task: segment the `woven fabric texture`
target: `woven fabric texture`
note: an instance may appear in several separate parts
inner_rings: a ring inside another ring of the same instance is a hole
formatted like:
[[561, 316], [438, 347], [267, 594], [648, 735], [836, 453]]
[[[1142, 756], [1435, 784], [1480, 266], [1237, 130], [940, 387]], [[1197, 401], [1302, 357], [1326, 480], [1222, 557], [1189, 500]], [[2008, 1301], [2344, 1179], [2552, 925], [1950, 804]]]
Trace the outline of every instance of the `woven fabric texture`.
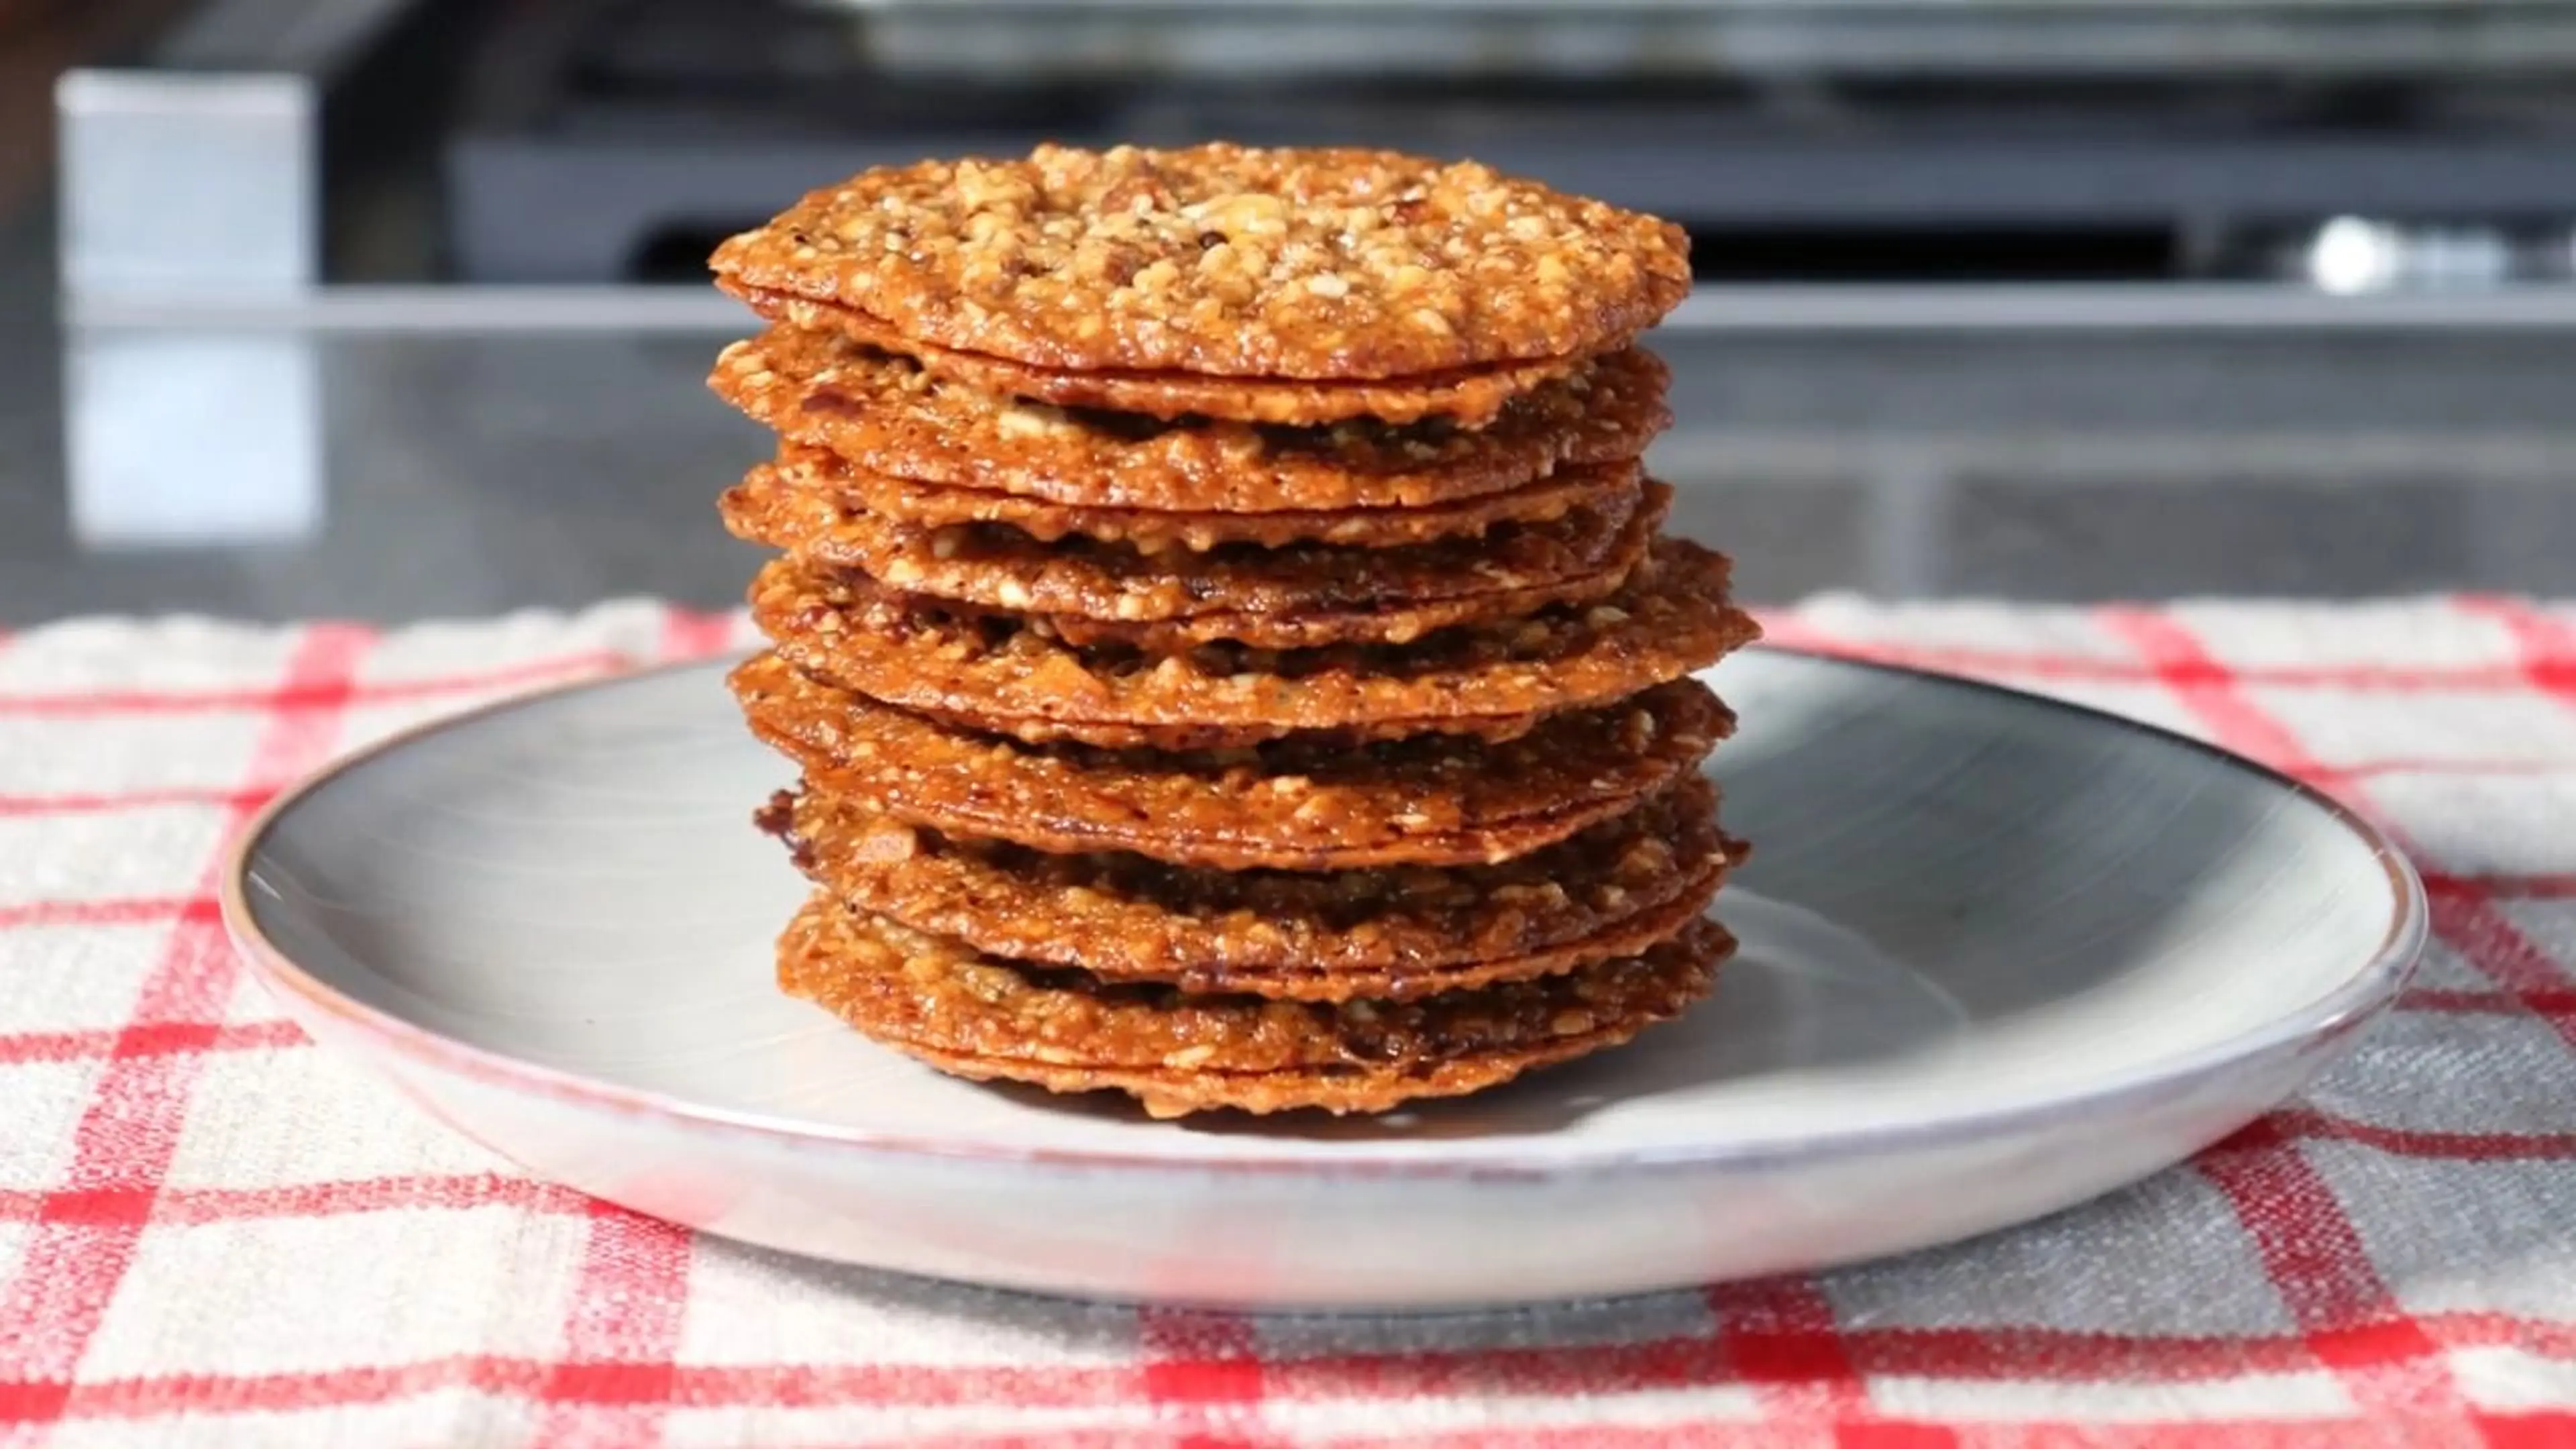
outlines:
[[823, 1266], [691, 1235], [533, 1180], [427, 1118], [356, 1065], [316, 1049], [238, 969], [209, 892], [224, 842], [278, 787], [346, 747], [522, 688], [728, 648], [741, 625], [640, 604], [380, 632], [330, 625], [254, 630], [191, 622], [71, 622], [0, 640], [0, 1444], [559, 1445], [826, 1443], [1635, 1445], [2530, 1445], [2576, 1443], [2576, 608], [2446, 597], [2338, 608], [2213, 604], [2124, 611], [1817, 602], [1767, 619], [1776, 642], [1957, 671], [2063, 696], [2215, 740], [2328, 788], [2396, 830], [2429, 879], [2436, 939], [2402, 1006], [2310, 1094], [2190, 1163], [2096, 1204], [1993, 1239], [1849, 1271], [1595, 1304], [1407, 1319], [1258, 1318], [1047, 1301]]

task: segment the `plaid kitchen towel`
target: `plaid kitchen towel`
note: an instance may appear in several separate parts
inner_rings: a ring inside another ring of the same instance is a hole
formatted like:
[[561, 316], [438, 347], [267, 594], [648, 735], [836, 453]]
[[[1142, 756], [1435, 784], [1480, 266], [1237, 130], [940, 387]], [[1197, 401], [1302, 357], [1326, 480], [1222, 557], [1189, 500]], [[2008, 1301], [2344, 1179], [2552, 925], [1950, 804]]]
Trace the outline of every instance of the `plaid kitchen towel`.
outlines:
[[1780, 641], [1985, 675], [2210, 737], [2339, 792], [2402, 833], [2430, 879], [2437, 941], [2403, 1006], [2311, 1095], [2181, 1168], [2092, 1206], [1981, 1242], [1850, 1271], [1610, 1302], [1412, 1319], [1278, 1319], [1086, 1305], [888, 1278], [701, 1239], [532, 1180], [424, 1118], [355, 1066], [317, 1051], [236, 968], [208, 890], [221, 843], [281, 784], [347, 746], [510, 690], [723, 647], [739, 626], [642, 605], [391, 631], [76, 621], [0, 641], [0, 1442], [57, 1444], [566, 1445], [924, 1442], [1111, 1444], [2398, 1445], [2576, 1443], [2576, 609], [2462, 598], [2329, 608], [2198, 605], [2155, 611], [1880, 606], [1830, 599], [1769, 620]]

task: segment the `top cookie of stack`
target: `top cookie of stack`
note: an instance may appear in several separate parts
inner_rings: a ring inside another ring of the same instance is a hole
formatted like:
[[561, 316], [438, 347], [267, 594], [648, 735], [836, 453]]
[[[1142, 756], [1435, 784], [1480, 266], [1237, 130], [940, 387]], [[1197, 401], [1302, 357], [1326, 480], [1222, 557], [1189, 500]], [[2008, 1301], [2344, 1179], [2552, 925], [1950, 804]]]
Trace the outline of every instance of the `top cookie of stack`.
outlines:
[[[1623, 1038], [1703, 991], [1724, 934], [1694, 920], [1732, 857], [1695, 768], [1727, 717], [1691, 674], [1753, 636], [1726, 599], [1724, 558], [1656, 533], [1669, 494], [1636, 461], [1667, 417], [1662, 365], [1631, 343], [1687, 292], [1687, 246], [1676, 227], [1489, 171], [1378, 152], [1208, 147], [1172, 152], [1042, 148], [1028, 158], [879, 169], [817, 192], [716, 252], [718, 283], [777, 325], [724, 353], [712, 385], [783, 441], [723, 502], [735, 532], [784, 551], [752, 587], [753, 615], [774, 645], [735, 679], [756, 729], [805, 768], [804, 794], [772, 813], [821, 889], [781, 946], [787, 984], [897, 1047], [964, 1074], [1131, 1090], [1160, 1112], [1215, 1105], [1363, 1108], [1480, 1085]], [[1544, 882], [1514, 863], [1585, 834], [1620, 854], [1553, 850]], [[1423, 891], [1442, 900], [1450, 944], [1433, 948]]]
[[1254, 150], [1220, 143], [1177, 152], [1041, 148], [1026, 160], [937, 162], [876, 171], [810, 194], [766, 226], [725, 242], [712, 261], [720, 285], [769, 317], [904, 353], [933, 375], [992, 394], [1150, 414], [1312, 426], [1363, 417], [1402, 424], [1440, 413], [1470, 428], [1489, 423], [1512, 398], [1622, 344], [1666, 314], [1688, 292], [1687, 242], [1678, 227], [1463, 163], [1441, 164], [1374, 150]]

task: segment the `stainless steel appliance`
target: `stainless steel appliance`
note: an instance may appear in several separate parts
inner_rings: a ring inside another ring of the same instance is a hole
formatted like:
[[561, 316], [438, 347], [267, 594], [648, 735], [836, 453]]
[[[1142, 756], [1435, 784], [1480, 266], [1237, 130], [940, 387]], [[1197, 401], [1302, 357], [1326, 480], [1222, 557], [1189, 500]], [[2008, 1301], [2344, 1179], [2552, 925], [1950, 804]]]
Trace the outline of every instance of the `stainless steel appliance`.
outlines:
[[[701, 394], [706, 357], [745, 320], [699, 273], [706, 242], [827, 176], [877, 160], [1068, 139], [1364, 140], [1482, 156], [1683, 218], [1698, 230], [1703, 282], [1656, 343], [1674, 364], [1681, 425], [1655, 451], [1689, 528], [1739, 543], [1761, 598], [1852, 582], [1884, 593], [2015, 592], [2062, 596], [2254, 587], [2367, 592], [2455, 583], [2563, 588], [2566, 571], [2565, 355], [2576, 332], [2566, 227], [2576, 208], [2576, 2], [2371, 0], [1792, 0], [1548, 5], [1512, 0], [815, 5], [749, 0], [215, 0], [138, 64], [62, 83], [67, 530], [85, 550], [226, 548], [243, 561], [229, 608], [290, 607], [283, 549], [346, 562], [321, 581], [386, 586], [384, 612], [641, 587], [712, 601], [742, 572], [704, 522], [705, 493], [756, 446]], [[594, 574], [558, 562], [576, 536], [599, 558]]]
[[[229, 134], [283, 166], [305, 166], [326, 250], [306, 259], [315, 274], [600, 285], [692, 275], [709, 239], [770, 211], [817, 176], [929, 153], [1020, 149], [1037, 138], [1362, 142], [1468, 154], [1684, 220], [1697, 232], [1706, 280], [2172, 283], [2276, 278], [2341, 292], [2494, 286], [2567, 277], [2576, 183], [2576, 4], [2553, 0], [1788, 0], [600, 0], [214, 0], [134, 74], [65, 90], [74, 202], [116, 209], [177, 137], [216, 147]], [[91, 265], [118, 229], [75, 214], [68, 260], [85, 285], [117, 274]], [[333, 158], [362, 147], [379, 158], [401, 132], [364, 205], [343, 196]], [[394, 213], [435, 247], [366, 247], [367, 209]], [[425, 100], [388, 107], [387, 55], [436, 60], [393, 66]], [[259, 101], [221, 87], [248, 76], [274, 87]], [[387, 170], [405, 176], [409, 195], [387, 203]]]

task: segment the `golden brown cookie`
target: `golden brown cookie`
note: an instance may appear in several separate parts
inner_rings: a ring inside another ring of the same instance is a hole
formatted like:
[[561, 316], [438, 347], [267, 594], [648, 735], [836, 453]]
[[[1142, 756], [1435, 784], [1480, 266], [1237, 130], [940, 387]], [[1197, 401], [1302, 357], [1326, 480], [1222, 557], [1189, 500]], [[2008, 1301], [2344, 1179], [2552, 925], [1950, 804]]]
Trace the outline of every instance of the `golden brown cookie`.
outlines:
[[1333, 740], [1292, 740], [1232, 751], [1112, 751], [1070, 744], [1040, 746], [958, 730], [806, 678], [769, 653], [734, 670], [731, 681], [754, 731], [828, 791], [866, 800], [897, 819], [957, 835], [1005, 839], [1053, 852], [1124, 850], [1184, 866], [1316, 870], [1399, 864], [1458, 864], [1506, 860], [1564, 839], [1691, 774], [1734, 721], [1703, 684], [1678, 680], [1605, 708], [1559, 714], [1510, 742], [1434, 734], [1352, 748]]
[[1114, 1089], [1134, 1095], [1157, 1118], [1228, 1106], [1258, 1113], [1312, 1106], [1337, 1113], [1383, 1111], [1409, 1099], [1466, 1093], [1627, 1040], [1650, 1024], [1672, 1018], [1705, 995], [1733, 940], [1705, 917], [1640, 954], [1603, 961], [1568, 973], [1402, 1002], [1355, 1000], [1331, 1005], [1231, 995], [1189, 995], [1161, 985], [1109, 984], [1080, 971], [1026, 966], [894, 924], [817, 894], [779, 942], [779, 984], [879, 1042], [958, 1075], [1029, 1082], [1058, 1092]]
[[709, 382], [717, 393], [788, 440], [829, 450], [867, 474], [1010, 494], [1069, 506], [1256, 513], [1424, 507], [1519, 488], [1564, 464], [1632, 461], [1671, 419], [1663, 401], [1669, 374], [1651, 354], [1631, 349], [1599, 358], [1510, 402], [1488, 428], [1467, 431], [1437, 418], [1398, 428], [1363, 418], [1305, 430], [1205, 419], [1165, 422], [1131, 413], [1100, 413], [997, 397], [941, 378], [910, 358], [852, 344], [838, 334], [777, 328], [725, 350]]
[[840, 305], [883, 321], [906, 338], [1063, 372], [1166, 371], [1237, 378], [1388, 379], [1489, 364], [1589, 354], [1655, 323], [1688, 293], [1688, 239], [1679, 226], [1467, 163], [1356, 149], [1262, 149], [1215, 143], [1178, 150], [1039, 148], [1025, 159], [937, 161], [874, 169], [810, 193], [766, 225], [725, 241], [710, 264], [729, 283]]
[[[1516, 397], [1578, 370], [1588, 358], [1575, 356], [1500, 364], [1377, 381], [1217, 377], [1183, 372], [1104, 370], [1065, 373], [990, 354], [944, 348], [904, 336], [884, 321], [850, 308], [741, 285], [721, 277], [718, 284], [766, 319], [801, 329], [836, 332], [856, 343], [912, 357], [926, 372], [983, 392], [1061, 406], [1103, 409], [1167, 419], [1201, 417], [1306, 428], [1363, 418], [1397, 426], [1442, 416], [1465, 428], [1488, 427]], [[1603, 352], [1624, 349], [1631, 339], [1622, 336], [1605, 344]]]
[[1738, 848], [1717, 831], [1715, 787], [1695, 775], [1620, 816], [1508, 863], [1450, 868], [1384, 868], [1321, 873], [1174, 867], [1126, 852], [1057, 854], [909, 826], [852, 797], [811, 790], [779, 793], [759, 819], [788, 842], [801, 870], [841, 901], [926, 933], [953, 938], [982, 951], [1038, 964], [1081, 968], [1109, 981], [1161, 980], [1193, 992], [1229, 991], [1302, 1000], [1405, 999], [1553, 973], [1644, 949], [1708, 907]]
[[[1572, 464], [1539, 481], [1500, 493], [1418, 508], [1248, 513], [1073, 507], [1017, 495], [938, 485], [868, 473], [818, 449], [789, 443], [768, 467], [784, 485], [818, 499], [829, 498], [841, 515], [864, 509], [926, 529], [984, 523], [1004, 525], [1048, 541], [1074, 536], [1132, 546], [1147, 554], [1202, 552], [1228, 544], [1280, 547], [1303, 541], [1352, 547], [1397, 547], [1449, 538], [1481, 536], [1499, 524], [1558, 520], [1626, 468]], [[1172, 557], [1167, 565], [1176, 570], [1191, 566], [1186, 558]]]
[[1347, 642], [1402, 644], [1454, 624], [1524, 616], [1551, 605], [1596, 599], [1618, 587], [1640, 559], [1671, 498], [1668, 486], [1641, 481], [1633, 468], [1557, 521], [1503, 526], [1483, 536], [1380, 550], [1304, 544], [1275, 549], [1244, 545], [1180, 559], [1088, 540], [1043, 541], [998, 524], [929, 530], [870, 512], [846, 510], [831, 495], [797, 487], [778, 469], [757, 468], [722, 500], [725, 522], [741, 538], [787, 551], [805, 566], [858, 570], [904, 593], [1032, 617], [1034, 626], [1075, 644], [1120, 641], [1148, 649], [1184, 649], [1218, 639], [1283, 650]]
[[1438, 730], [1506, 739], [1556, 711], [1600, 705], [1706, 666], [1759, 636], [1752, 618], [1728, 603], [1726, 558], [1688, 542], [1666, 539], [1617, 592], [1594, 604], [1560, 607], [1518, 620], [1450, 629], [1405, 646], [1341, 645], [1282, 653], [1217, 644], [1159, 657], [1132, 650], [1079, 648], [1013, 620], [908, 596], [853, 574], [818, 574], [781, 559], [762, 571], [751, 592], [752, 617], [790, 664], [878, 699], [1020, 739], [1182, 749], [1254, 744], [1307, 731], [1336, 731], [1355, 738], [1388, 738]]

